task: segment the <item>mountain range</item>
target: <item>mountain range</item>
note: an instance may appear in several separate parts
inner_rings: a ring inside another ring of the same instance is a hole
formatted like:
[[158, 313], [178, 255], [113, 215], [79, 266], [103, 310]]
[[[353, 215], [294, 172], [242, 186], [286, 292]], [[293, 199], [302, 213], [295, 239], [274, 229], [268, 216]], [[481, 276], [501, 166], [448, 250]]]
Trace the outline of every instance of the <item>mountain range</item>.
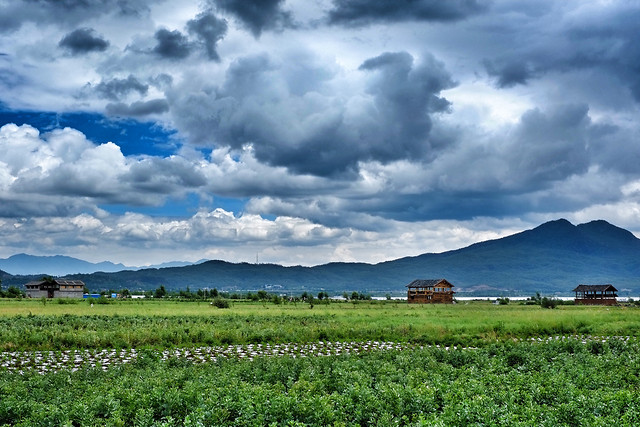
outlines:
[[[169, 290], [206, 288], [230, 291], [241, 291], [265, 289], [283, 293], [315, 292], [322, 290], [338, 294], [354, 291], [378, 294], [403, 294], [406, 284], [417, 278], [446, 278], [460, 295], [530, 295], [536, 293], [570, 295], [573, 288], [580, 284], [612, 284], [620, 291], [620, 295], [640, 294], [640, 240], [628, 231], [601, 220], [575, 225], [563, 219], [545, 223], [533, 229], [499, 239], [477, 243], [461, 249], [439, 253], [431, 253], [374, 264], [358, 263], [332, 263], [311, 267], [296, 266], [288, 267], [272, 264], [231, 263], [223, 261], [208, 261], [197, 264], [175, 267], [74, 274], [66, 277], [83, 280], [91, 290], [108, 289], [152, 290], [163, 284]], [[7, 284], [21, 279], [23, 284], [28, 277], [13, 276], [5, 273], [2, 281]]]
[[[189, 262], [174, 261], [155, 265], [140, 267], [126, 266], [120, 263], [116, 264], [108, 261], [104, 261], [99, 263], [94, 263], [67, 256], [56, 255], [54, 256], [37, 256], [25, 254], [17, 254], [4, 259], [0, 259], [0, 269], [14, 275], [31, 275], [44, 274], [54, 276], [61, 276], [71, 274], [88, 274], [100, 271], [103, 272], [115, 272], [125, 270], [138, 270], [146, 268], [154, 268], [179, 267], [194, 264]], [[196, 264], [207, 260], [200, 260]]]

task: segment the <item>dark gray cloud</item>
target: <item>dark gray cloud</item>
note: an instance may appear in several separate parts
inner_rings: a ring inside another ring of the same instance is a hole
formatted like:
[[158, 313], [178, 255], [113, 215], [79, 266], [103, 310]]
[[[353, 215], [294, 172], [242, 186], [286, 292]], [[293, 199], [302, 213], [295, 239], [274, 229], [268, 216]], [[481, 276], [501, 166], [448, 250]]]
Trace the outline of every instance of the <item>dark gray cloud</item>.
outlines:
[[534, 77], [534, 73], [530, 65], [522, 61], [517, 61], [501, 64], [486, 60], [484, 63], [487, 73], [496, 80], [497, 87], [504, 88], [527, 84], [528, 81]]
[[59, 42], [59, 46], [68, 49], [71, 53], [75, 55], [88, 53], [94, 51], [104, 51], [109, 47], [109, 42], [96, 34], [95, 30], [88, 28], [79, 28], [64, 36]]
[[113, 116], [132, 117], [139, 117], [154, 114], [161, 114], [169, 111], [169, 103], [164, 99], [155, 99], [148, 101], [139, 101], [129, 104], [121, 103], [113, 103], [107, 104], [106, 108], [105, 108], [107, 115]]
[[282, 9], [285, 0], [211, 0], [219, 9], [231, 14], [241, 21], [252, 33], [255, 37], [259, 37], [263, 31], [270, 30], [281, 30], [285, 28], [294, 26], [293, 20], [291, 13]]
[[481, 12], [486, 9], [487, 1], [477, 0], [449, 0], [445, 1], [435, 0], [401, 0], [389, 1], [367, 0], [333, 0], [333, 7], [328, 13], [328, 23], [350, 26], [362, 26], [382, 22], [425, 21], [453, 21], [460, 20]]
[[166, 29], [158, 29], [154, 36], [158, 44], [151, 51], [163, 58], [172, 59], [182, 59], [187, 57], [191, 52], [191, 44], [185, 35], [183, 35], [179, 30], [170, 31]]
[[140, 17], [149, 13], [149, 5], [164, 0], [30, 0], [10, 0], [0, 2], [0, 33], [14, 31], [20, 28], [24, 23], [29, 22], [40, 24], [51, 24], [66, 27], [78, 25], [91, 19], [95, 19], [105, 15], [114, 15], [122, 17]]
[[149, 158], [132, 165], [129, 171], [122, 177], [123, 181], [128, 183], [135, 191], [140, 191], [157, 193], [162, 194], [179, 193], [189, 188], [196, 188], [206, 185], [206, 179], [203, 174], [199, 169], [193, 167], [193, 164], [182, 158]]
[[103, 81], [96, 85], [95, 90], [99, 93], [101, 97], [115, 101], [116, 101], [132, 92], [136, 92], [143, 96], [147, 94], [149, 86], [140, 82], [139, 80], [132, 75], [130, 75], [125, 79], [115, 78], [107, 81]]
[[444, 65], [427, 54], [420, 63], [414, 64], [414, 58], [406, 52], [385, 54], [364, 62], [361, 67], [363, 76], [369, 80], [368, 93], [357, 94], [351, 99], [324, 97], [315, 92], [321, 88], [326, 78], [321, 71], [314, 75], [322, 80], [308, 83], [307, 93], [295, 93], [301, 88], [281, 79], [289, 73], [281, 71], [289, 64], [275, 64], [266, 56], [247, 57], [235, 62], [228, 70], [225, 82], [221, 87], [198, 93], [190, 92], [186, 97], [180, 88], [175, 90], [171, 100], [174, 117], [179, 128], [189, 135], [191, 142], [201, 145], [227, 146], [238, 149], [248, 144], [252, 145], [257, 159], [274, 166], [283, 166], [295, 173], [322, 176], [332, 176], [356, 172], [359, 162], [373, 160], [386, 163], [401, 159], [423, 158], [442, 148], [430, 142], [431, 114], [445, 112], [449, 105], [447, 100], [439, 96], [440, 91], [455, 86]]
[[219, 61], [219, 55], [217, 51], [217, 44], [226, 34], [228, 26], [226, 20], [217, 18], [212, 12], [203, 12], [194, 19], [187, 22], [187, 28], [190, 34], [196, 35], [199, 40], [203, 45], [209, 59]]
[[513, 139], [501, 156], [511, 171], [511, 178], [516, 184], [517, 188], [528, 191], [547, 188], [551, 182], [561, 181], [571, 176], [586, 173], [591, 161], [588, 151], [588, 138], [591, 122], [586, 105], [573, 105], [569, 104], [550, 109], [547, 113], [536, 109], [528, 111], [522, 116], [519, 125], [513, 135]]
[[445, 98], [438, 96], [442, 90], [452, 88], [455, 84], [443, 65], [430, 55], [426, 55], [421, 64], [414, 66], [414, 58], [406, 52], [387, 53], [365, 61], [359, 69], [371, 72], [376, 76], [369, 89], [375, 100], [376, 111], [383, 124], [374, 128], [365, 139], [374, 140], [382, 136], [373, 159], [381, 160], [386, 157], [393, 160], [404, 159], [421, 158], [433, 148], [428, 139], [431, 128], [431, 118], [428, 114], [446, 112], [450, 104]]
[[[552, 73], [590, 73], [607, 83], [614, 79], [619, 79], [636, 101], [640, 102], [640, 48], [637, 42], [640, 38], [640, 26], [636, 25], [640, 17], [640, 8], [628, 2], [613, 2], [608, 8], [602, 9], [585, 7], [574, 19], [567, 18], [564, 25], [557, 26], [558, 10], [547, 7], [541, 8], [541, 15], [534, 20], [535, 27], [520, 28], [521, 20], [508, 21], [507, 16], [517, 16], [511, 9], [501, 25], [494, 28], [496, 35], [509, 35], [505, 43], [483, 62], [488, 75], [495, 80], [496, 85], [501, 88], [529, 84], [532, 80], [541, 78]], [[540, 30], [547, 27], [546, 33]]]

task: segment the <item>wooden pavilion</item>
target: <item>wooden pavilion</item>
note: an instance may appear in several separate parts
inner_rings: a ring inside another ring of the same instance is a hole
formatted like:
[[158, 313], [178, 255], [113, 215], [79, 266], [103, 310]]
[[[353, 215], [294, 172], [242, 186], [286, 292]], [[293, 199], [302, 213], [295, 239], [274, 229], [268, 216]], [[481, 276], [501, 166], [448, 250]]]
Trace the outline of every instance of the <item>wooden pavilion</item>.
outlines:
[[408, 288], [407, 299], [408, 303], [453, 303], [453, 297], [454, 293], [452, 289], [453, 285], [445, 279], [417, 279], [405, 286]]
[[574, 289], [575, 295], [575, 303], [583, 305], [616, 305], [617, 289], [610, 284], [600, 285], [585, 285], [581, 284]]

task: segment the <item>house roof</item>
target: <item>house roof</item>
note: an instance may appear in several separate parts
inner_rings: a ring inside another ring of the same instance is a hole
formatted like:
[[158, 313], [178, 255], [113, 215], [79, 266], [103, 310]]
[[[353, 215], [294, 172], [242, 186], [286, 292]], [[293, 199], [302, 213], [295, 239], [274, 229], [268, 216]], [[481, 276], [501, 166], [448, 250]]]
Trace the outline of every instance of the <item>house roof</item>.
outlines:
[[419, 287], [432, 287], [442, 283], [443, 284], [450, 287], [454, 286], [445, 279], [417, 279], [406, 285], [406, 287], [410, 288]]
[[[84, 282], [80, 280], [58, 279], [54, 279], [50, 284], [54, 287], [64, 285], [80, 285], [84, 287]], [[28, 282], [25, 286], [44, 286], [50, 283], [42, 279], [41, 280]]]
[[617, 292], [618, 290], [610, 284], [600, 285], [582, 285], [582, 284], [573, 289], [573, 292], [595, 292], [602, 291], [600, 292], [609, 291]]
[[55, 282], [59, 284], [60, 285], [79, 285], [83, 286], [85, 285], [83, 281], [79, 280], [59, 279], [55, 279]]

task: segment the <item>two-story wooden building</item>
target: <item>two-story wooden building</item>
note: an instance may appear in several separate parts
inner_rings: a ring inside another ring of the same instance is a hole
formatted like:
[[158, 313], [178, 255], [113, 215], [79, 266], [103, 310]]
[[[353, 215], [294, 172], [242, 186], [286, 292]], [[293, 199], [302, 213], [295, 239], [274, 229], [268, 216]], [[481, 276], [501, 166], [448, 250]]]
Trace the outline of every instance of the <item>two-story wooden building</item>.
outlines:
[[36, 298], [40, 298], [44, 297], [49, 298], [83, 298], [85, 283], [79, 280], [57, 279], [44, 279], [42, 280], [29, 282], [25, 285], [27, 297]]
[[575, 296], [575, 303], [582, 305], [616, 305], [617, 289], [610, 284], [600, 285], [586, 285], [582, 284], [573, 289]]
[[408, 303], [453, 303], [453, 296], [455, 292], [453, 290], [453, 285], [445, 279], [417, 279], [405, 286], [408, 288], [407, 299]]

